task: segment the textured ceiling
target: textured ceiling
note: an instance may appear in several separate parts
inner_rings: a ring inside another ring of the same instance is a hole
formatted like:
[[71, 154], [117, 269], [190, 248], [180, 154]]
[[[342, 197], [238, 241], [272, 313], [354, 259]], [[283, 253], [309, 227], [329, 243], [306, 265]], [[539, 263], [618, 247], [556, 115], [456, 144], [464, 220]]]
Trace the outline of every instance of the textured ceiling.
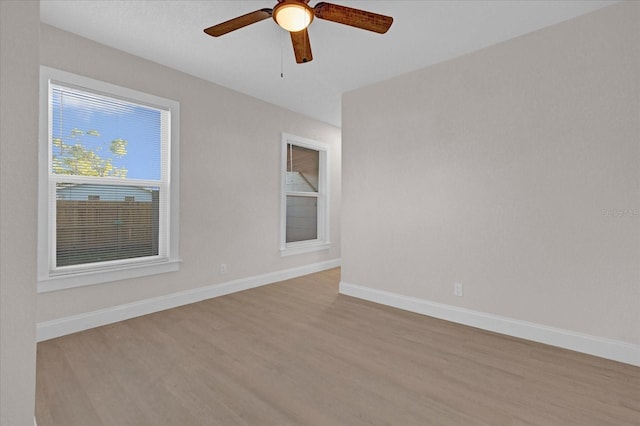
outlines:
[[574, 17], [614, 3], [610, 1], [587, 0], [551, 1], [358, 1], [336, 0], [330, 2], [392, 16], [395, 22], [387, 34], [381, 35], [318, 19], [314, 20], [309, 29], [314, 61], [296, 65], [288, 33], [268, 19], [218, 38], [204, 34], [203, 29], [234, 17], [259, 9], [273, 7], [277, 0], [245, 1], [145, 1], [93, 0], [89, 1], [41, 0], [42, 22], [210, 81], [337, 126], [341, 124], [341, 97], [344, 92], [453, 58]]

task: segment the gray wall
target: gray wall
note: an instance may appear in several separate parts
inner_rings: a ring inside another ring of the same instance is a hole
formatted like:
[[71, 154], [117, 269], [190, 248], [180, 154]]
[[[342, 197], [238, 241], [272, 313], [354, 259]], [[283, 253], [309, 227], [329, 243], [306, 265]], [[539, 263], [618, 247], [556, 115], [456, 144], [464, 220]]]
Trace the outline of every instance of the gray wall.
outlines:
[[[179, 101], [181, 106], [180, 175], [180, 256], [183, 261], [179, 272], [53, 292], [38, 294], [38, 321], [46, 321], [233, 280], [340, 258], [340, 129], [128, 54], [43, 24], [41, 28], [40, 64]], [[331, 239], [333, 243], [331, 250], [281, 258], [279, 249], [280, 179], [281, 131], [326, 143], [331, 146]], [[219, 263], [228, 264], [228, 274], [219, 275]]]
[[39, 2], [0, 1], [0, 255], [0, 425], [14, 426], [33, 425], [35, 385], [36, 329], [36, 236], [38, 101]]
[[[343, 282], [355, 285], [633, 344], [640, 344], [640, 80], [640, 2], [620, 3], [595, 12], [431, 67], [348, 93], [343, 97]], [[464, 284], [464, 298], [453, 297], [453, 282]]]

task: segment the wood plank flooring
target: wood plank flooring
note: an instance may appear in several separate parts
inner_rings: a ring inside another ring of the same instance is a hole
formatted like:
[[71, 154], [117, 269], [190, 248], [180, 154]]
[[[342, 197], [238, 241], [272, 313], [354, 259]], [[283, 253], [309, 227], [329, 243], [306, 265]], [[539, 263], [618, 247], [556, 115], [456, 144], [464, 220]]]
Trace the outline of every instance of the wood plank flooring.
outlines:
[[339, 269], [327, 271], [146, 316], [39, 343], [37, 357], [37, 394], [36, 411], [38, 426], [295, 425], [640, 425], [640, 368], [467, 327], [382, 306], [338, 294]]

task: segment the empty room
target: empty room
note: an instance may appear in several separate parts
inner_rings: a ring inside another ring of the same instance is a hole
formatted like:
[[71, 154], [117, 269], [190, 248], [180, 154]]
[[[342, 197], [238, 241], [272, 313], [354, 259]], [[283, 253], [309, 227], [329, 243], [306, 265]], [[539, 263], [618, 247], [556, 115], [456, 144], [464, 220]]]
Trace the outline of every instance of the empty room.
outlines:
[[222, 1], [0, 0], [0, 426], [400, 425], [640, 425], [640, 2], [599, 0], [517, 1], [334, 1], [276, 0]]

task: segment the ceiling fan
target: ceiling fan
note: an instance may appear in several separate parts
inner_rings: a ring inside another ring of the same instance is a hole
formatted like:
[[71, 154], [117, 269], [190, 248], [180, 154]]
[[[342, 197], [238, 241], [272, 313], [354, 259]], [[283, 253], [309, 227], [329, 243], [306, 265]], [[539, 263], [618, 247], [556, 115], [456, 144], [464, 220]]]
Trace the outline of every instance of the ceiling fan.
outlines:
[[352, 8], [323, 2], [318, 3], [313, 9], [308, 4], [309, 0], [279, 0], [273, 9], [265, 8], [251, 12], [205, 29], [205, 33], [214, 37], [218, 37], [241, 28], [272, 17], [279, 26], [290, 32], [290, 34], [297, 63], [303, 63], [310, 62], [313, 58], [307, 28], [315, 17], [382, 34], [386, 33], [393, 22], [392, 17]]

